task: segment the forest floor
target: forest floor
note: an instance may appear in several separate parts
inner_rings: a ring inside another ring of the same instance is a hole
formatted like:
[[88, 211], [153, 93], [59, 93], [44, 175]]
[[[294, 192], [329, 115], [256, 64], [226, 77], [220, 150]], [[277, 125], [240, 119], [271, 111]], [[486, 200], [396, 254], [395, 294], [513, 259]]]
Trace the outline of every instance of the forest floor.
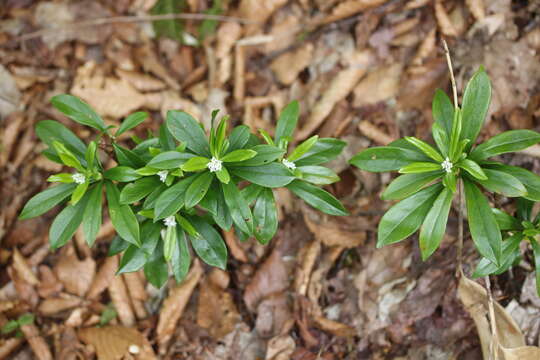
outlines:
[[[458, 298], [456, 273], [457, 213], [452, 209], [448, 230], [440, 249], [426, 262], [422, 262], [415, 236], [398, 244], [375, 250], [377, 222], [391, 203], [380, 200], [380, 193], [395, 175], [368, 173], [349, 166], [346, 159], [366, 147], [386, 144], [408, 134], [430, 141], [431, 101], [435, 89], [451, 90], [442, 41], [446, 38], [452, 55], [459, 92], [480, 64], [486, 68], [493, 84], [492, 104], [481, 139], [507, 129], [540, 129], [540, 5], [538, 1], [482, 0], [475, 1], [403, 0], [221, 0], [220, 21], [185, 19], [165, 23], [183, 42], [155, 34], [148, 16], [155, 0], [73, 1], [3, 0], [0, 6], [0, 206], [0, 327], [26, 313], [35, 315], [33, 323], [22, 326], [19, 335], [5, 334], [0, 336], [0, 359], [182, 359], [312, 360], [321, 359], [481, 359], [481, 348], [475, 324]], [[195, 263], [186, 281], [178, 286], [172, 279], [162, 290], [151, 287], [138, 272], [114, 277], [119, 258], [105, 256], [114, 231], [106, 217], [96, 245], [90, 249], [78, 233], [70, 243], [55, 253], [48, 248], [48, 228], [58, 209], [32, 220], [18, 221], [17, 216], [27, 199], [47, 187], [47, 176], [62, 169], [39, 154], [43, 147], [34, 133], [34, 124], [43, 119], [59, 120], [87, 141], [92, 133], [63, 116], [50, 105], [51, 96], [68, 92], [85, 100], [112, 125], [138, 109], [150, 112], [152, 117], [136, 130], [139, 135], [157, 130], [167, 109], [183, 109], [206, 123], [213, 108], [231, 115], [232, 121], [273, 132], [278, 111], [294, 98], [301, 102], [301, 120], [296, 142], [313, 134], [341, 138], [349, 143], [341, 156], [330, 164], [343, 180], [327, 188], [347, 206], [352, 216], [338, 218], [321, 215], [279, 190], [280, 231], [268, 246], [237, 241], [232, 233], [225, 234], [230, 254], [226, 272]], [[513, 316], [529, 344], [538, 346], [540, 331], [540, 300], [536, 297], [531, 257], [526, 254], [522, 263], [507, 274], [491, 278], [493, 296]], [[540, 150], [535, 146], [530, 151], [506, 157], [504, 161], [540, 171]], [[161, 1], [183, 5], [183, 13], [206, 14], [213, 2], [205, 0]], [[478, 259], [471, 240], [465, 237], [464, 272], [470, 274]], [[510, 206], [506, 198], [495, 198], [502, 207]], [[97, 18], [124, 17], [100, 23]]]

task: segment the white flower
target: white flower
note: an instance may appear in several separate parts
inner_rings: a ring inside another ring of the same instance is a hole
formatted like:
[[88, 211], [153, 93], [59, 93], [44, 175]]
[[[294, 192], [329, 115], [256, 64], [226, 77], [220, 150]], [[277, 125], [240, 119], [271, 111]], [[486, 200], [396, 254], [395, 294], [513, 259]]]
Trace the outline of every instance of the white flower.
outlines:
[[82, 184], [85, 183], [86, 179], [85, 175], [80, 173], [74, 173], [72, 176], [73, 181], [78, 184]]
[[219, 160], [214, 157], [212, 157], [210, 161], [207, 165], [207, 168], [212, 172], [220, 171], [222, 168], [222, 161]]
[[168, 171], [167, 170], [163, 170], [158, 172], [157, 173], [158, 177], [159, 176], [161, 182], [165, 182], [168, 175]]
[[172, 227], [176, 226], [176, 221], [174, 216], [170, 216], [166, 218], [163, 221], [166, 227]]
[[448, 173], [450, 173], [452, 171], [453, 165], [449, 158], [447, 156], [446, 159], [441, 163], [441, 167]]
[[288, 168], [292, 170], [296, 169], [296, 167], [295, 163], [286, 159], [283, 159], [282, 161], [283, 165], [284, 165]]

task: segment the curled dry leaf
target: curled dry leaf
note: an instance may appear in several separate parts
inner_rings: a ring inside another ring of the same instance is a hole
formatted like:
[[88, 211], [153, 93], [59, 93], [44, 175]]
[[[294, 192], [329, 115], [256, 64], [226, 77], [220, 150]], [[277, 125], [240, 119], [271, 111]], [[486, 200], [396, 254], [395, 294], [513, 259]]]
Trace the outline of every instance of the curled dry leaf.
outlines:
[[297, 294], [305, 296], [307, 292], [308, 286], [313, 269], [317, 259], [321, 251], [321, 244], [319, 240], [314, 240], [305, 246], [301, 249], [299, 255], [301, 265], [297, 269], [296, 274], [294, 278], [295, 290]]
[[255, 22], [246, 26], [245, 33], [248, 35], [255, 33], [259, 28], [263, 26], [267, 19], [277, 10], [287, 3], [287, 0], [269, 0], [265, 1], [253, 0], [241, 0], [238, 11], [241, 18], [245, 18]]
[[185, 280], [171, 289], [168, 296], [163, 303], [160, 313], [159, 319], [156, 331], [157, 335], [157, 340], [160, 346], [160, 352], [165, 351], [167, 343], [168, 343], [175, 331], [178, 321], [182, 315], [187, 304], [191, 296], [203, 273], [203, 269], [199, 261], [194, 261], [193, 265]]
[[223, 22], [219, 27], [217, 34], [217, 39], [216, 56], [219, 60], [224, 57], [230, 53], [234, 45], [241, 35], [242, 29], [241, 25], [235, 22]]
[[52, 360], [53, 358], [52, 354], [49, 347], [44, 339], [40, 334], [39, 330], [36, 325], [32, 324], [27, 324], [20, 327], [21, 330], [29, 344], [34, 354], [38, 360]]
[[126, 326], [133, 326], [135, 323], [135, 317], [132, 306], [128, 291], [122, 275], [115, 275], [112, 280], [108, 288], [111, 299], [118, 314], [118, 316], [122, 324]]
[[118, 326], [106, 326], [101, 328], [97, 327], [81, 329], [78, 333], [79, 338], [87, 344], [94, 346], [99, 360], [117, 360], [131, 353], [137, 353], [137, 359], [151, 360], [156, 359], [156, 357], [149, 342], [137, 329], [133, 328]]
[[294, 340], [291, 336], [287, 335], [279, 335], [269, 340], [268, 343], [265, 360], [289, 360], [296, 349], [296, 345]]
[[38, 309], [39, 313], [45, 316], [49, 316], [57, 314], [61, 312], [81, 305], [82, 301], [80, 298], [67, 294], [60, 294], [64, 296], [58, 297], [50, 297], [43, 300], [39, 305]]
[[14, 248], [12, 257], [13, 261], [13, 267], [17, 272], [19, 277], [23, 279], [28, 283], [32, 285], [38, 285], [39, 281], [27, 262], [21, 254], [17, 248]]
[[54, 268], [54, 271], [57, 277], [67, 291], [81, 297], [85, 295], [89, 289], [95, 276], [96, 265], [94, 260], [90, 257], [80, 261], [74, 251], [73, 247], [69, 247], [62, 254], [58, 262]]
[[333, 8], [331, 14], [324, 19], [323, 23], [329, 23], [337, 21], [354, 15], [365, 10], [376, 7], [383, 4], [389, 0], [345, 0], [347, 1], [340, 2], [337, 6]]
[[322, 316], [315, 315], [314, 318], [315, 323], [320, 329], [339, 337], [352, 337], [356, 335], [356, 329], [348, 325], [332, 320], [326, 318]]
[[378, 68], [372, 71], [363, 79], [362, 79], [354, 89], [354, 106], [357, 107], [376, 103], [390, 99], [397, 95], [399, 89], [402, 67], [400, 63], [396, 63], [391, 65]]
[[166, 86], [164, 82], [149, 75], [143, 74], [136, 72], [132, 71], [128, 71], [120, 69], [116, 69], [116, 74], [122, 79], [126, 80], [136, 89], [143, 92], [148, 91], [156, 91], [164, 89]]
[[311, 63], [314, 46], [310, 43], [306, 43], [305, 45], [292, 52], [286, 52], [275, 59], [272, 63], [270, 67], [274, 72], [278, 80], [285, 85], [291, 85], [297, 78], [299, 73]]
[[93, 281], [87, 294], [87, 299], [95, 299], [107, 288], [114, 277], [118, 266], [118, 256], [110, 256], [112, 257], [107, 257], [101, 266]]
[[322, 95], [321, 99], [316, 103], [311, 112], [307, 121], [297, 134], [297, 138], [300, 140], [307, 138], [315, 129], [317, 129], [332, 110], [335, 104], [343, 99], [352, 91], [354, 87], [366, 72], [371, 61], [371, 53], [368, 51], [364, 51], [353, 56], [355, 59], [351, 66], [339, 72], [332, 80]]
[[4, 340], [0, 340], [0, 359], [7, 359], [10, 354], [14, 351], [22, 344], [24, 340], [21, 338], [11, 337], [11, 338]]

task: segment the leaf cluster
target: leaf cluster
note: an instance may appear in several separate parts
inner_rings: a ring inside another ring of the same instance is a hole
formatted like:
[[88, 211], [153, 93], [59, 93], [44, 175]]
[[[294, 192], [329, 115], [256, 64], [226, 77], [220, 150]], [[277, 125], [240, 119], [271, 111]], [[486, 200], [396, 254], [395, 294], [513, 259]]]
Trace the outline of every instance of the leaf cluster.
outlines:
[[[71, 95], [57, 95], [52, 100], [53, 105], [71, 119], [100, 131], [88, 145], [61, 123], [47, 119], [37, 124], [36, 133], [48, 147], [43, 153], [46, 157], [75, 170], [50, 176], [48, 181], [60, 183], [30, 198], [20, 214], [21, 219], [39, 216], [59, 204], [66, 204], [50, 226], [49, 239], [52, 248], [56, 249], [66, 244], [81, 225], [87, 244], [93, 246], [102, 223], [102, 210], [105, 206], [104, 192], [109, 216], [117, 234], [110, 246], [109, 255], [123, 253], [118, 273], [131, 272], [143, 269], [149, 281], [159, 288], [168, 279], [169, 268], [178, 282], [188, 273], [193, 252], [209, 265], [224, 269], [227, 261], [227, 247], [216, 227], [229, 231], [233, 225], [241, 241], [253, 236], [262, 244], [268, 243], [276, 233], [278, 222], [274, 188], [286, 187], [305, 202], [323, 212], [333, 215], [346, 215], [347, 211], [335, 197], [318, 186], [339, 181], [336, 173], [322, 165], [339, 155], [346, 143], [336, 139], [313, 136], [292, 149], [288, 149], [299, 117], [299, 106], [296, 100], [284, 108], [279, 117], [274, 138], [261, 129], [256, 136], [247, 126], [241, 125], [229, 130], [229, 116], [218, 117], [218, 111], [213, 112], [208, 136], [201, 124], [186, 112], [172, 110], [167, 113], [166, 123], [161, 126], [157, 134], [149, 133], [147, 138], [131, 137], [135, 146], [128, 148], [118, 141], [119, 137], [143, 122], [148, 117], [148, 113], [138, 112], [127, 117], [115, 132], [83, 101]], [[104, 154], [111, 155], [117, 166], [105, 168]]]

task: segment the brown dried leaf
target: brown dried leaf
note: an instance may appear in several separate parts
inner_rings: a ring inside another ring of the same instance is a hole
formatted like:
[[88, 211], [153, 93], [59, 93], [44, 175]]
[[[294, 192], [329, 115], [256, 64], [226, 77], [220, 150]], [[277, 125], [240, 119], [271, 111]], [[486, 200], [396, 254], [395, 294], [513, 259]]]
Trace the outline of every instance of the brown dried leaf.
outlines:
[[465, 0], [465, 2], [471, 13], [472, 13], [476, 20], [480, 21], [484, 19], [485, 17], [485, 8], [483, 0]]
[[306, 224], [309, 229], [317, 239], [327, 246], [337, 246], [351, 248], [361, 245], [365, 241], [366, 237], [365, 229], [358, 228], [359, 224], [361, 226], [363, 225], [358, 223], [356, 218], [351, 216], [337, 218], [317, 213], [316, 211], [307, 206], [303, 206], [302, 210]]
[[180, 90], [180, 86], [177, 81], [173, 78], [166, 68], [159, 60], [157, 56], [158, 52], [153, 48], [150, 42], [149, 42], [144, 45], [140, 47], [135, 50], [135, 58], [139, 60], [143, 66], [144, 70], [152, 73], [164, 81], [173, 89], [177, 91]]
[[294, 324], [294, 318], [285, 292], [281, 292], [277, 293], [274, 293], [264, 298], [258, 305], [256, 311], [257, 316], [255, 326], [257, 332], [261, 337], [266, 338], [289, 333]]
[[396, 139], [393, 137], [381, 131], [378, 126], [373, 125], [370, 121], [362, 120], [358, 125], [358, 129], [360, 130], [361, 134], [372, 140], [376, 143], [382, 145], [387, 145]]
[[62, 290], [63, 286], [61, 282], [57, 279], [54, 273], [49, 267], [45, 265], [41, 265], [39, 268], [40, 282], [37, 288], [39, 295], [43, 298], [47, 298], [56, 294]]
[[81, 329], [78, 333], [79, 338], [84, 342], [93, 346], [96, 350], [98, 359], [103, 360], [117, 360], [129, 354], [136, 355], [136, 359], [142, 359], [146, 360], [157, 359], [149, 342], [137, 329], [133, 328], [118, 326], [107, 326], [99, 328], [98, 327]]
[[20, 327], [34, 354], [38, 360], [52, 360], [53, 358], [50, 350], [47, 344], [43, 338], [40, 334], [39, 330], [36, 325], [32, 324], [27, 324]]
[[295, 288], [296, 293], [305, 296], [307, 292], [308, 286], [313, 268], [318, 257], [321, 251], [321, 246], [320, 241], [314, 240], [301, 249], [299, 255], [301, 266], [297, 268], [296, 274], [294, 278]]
[[310, 43], [306, 43], [306, 44], [293, 52], [286, 52], [275, 59], [270, 66], [276, 75], [277, 79], [284, 85], [290, 85], [297, 79], [298, 75], [303, 69], [309, 65], [312, 60], [314, 46]]
[[219, 27], [217, 32], [217, 36], [216, 57], [220, 59], [228, 55], [231, 51], [234, 45], [241, 35], [242, 29], [241, 25], [235, 22], [223, 22]]
[[112, 257], [107, 257], [101, 266], [92, 283], [86, 297], [89, 299], [95, 299], [107, 288], [114, 277], [118, 266], [118, 256], [110, 256]]
[[398, 103], [402, 109], [424, 109], [431, 106], [432, 97], [434, 92], [437, 87], [444, 88], [444, 83], [448, 78], [446, 62], [444, 58], [435, 58], [422, 66], [410, 69], [408, 76], [401, 82], [401, 90], [398, 99]]
[[356, 335], [356, 329], [348, 325], [335, 321], [326, 318], [322, 316], [315, 315], [314, 320], [316, 324], [319, 328], [336, 336], [341, 337], [352, 337]]
[[222, 232], [226, 243], [227, 243], [228, 248], [230, 251], [232, 256], [237, 260], [241, 262], [248, 262], [248, 259], [244, 251], [238, 242], [237, 238], [234, 232], [234, 229], [230, 229], [232, 230]]
[[21, 98], [21, 94], [18, 89], [14, 79], [8, 70], [0, 63], [0, 117], [4, 118], [10, 114], [18, 108]]
[[50, 297], [45, 299], [39, 304], [38, 311], [42, 314], [46, 316], [54, 315], [61, 312], [81, 305], [82, 301], [81, 299], [67, 294], [62, 294], [61, 293], [62, 297]]
[[131, 301], [122, 275], [115, 275], [112, 280], [108, 288], [111, 299], [118, 314], [118, 316], [122, 324], [126, 326], [133, 326], [135, 323], [135, 316], [132, 307]]
[[399, 89], [402, 67], [400, 63], [395, 63], [395, 64], [378, 68], [372, 71], [363, 79], [362, 79], [354, 89], [354, 106], [357, 107], [376, 103], [390, 99], [397, 95]]
[[95, 275], [96, 265], [94, 260], [90, 257], [80, 261], [74, 251], [73, 247], [69, 247], [62, 254], [58, 262], [54, 268], [54, 272], [67, 291], [78, 296], [83, 297], [87, 292], [91, 285]]
[[165, 348], [175, 331], [178, 321], [182, 315], [187, 304], [192, 294], [202, 275], [203, 271], [202, 267], [199, 261], [195, 261], [185, 280], [171, 289], [168, 296], [163, 303], [160, 313], [158, 324], [156, 330], [157, 336], [157, 340], [160, 346], [160, 352], [165, 351]]
[[352, 16], [360, 12], [383, 4], [389, 0], [348, 0], [342, 2], [332, 9], [332, 13], [324, 19], [323, 23], [328, 23], [335, 22], [342, 19]]
[[296, 347], [295, 341], [291, 336], [287, 335], [281, 335], [273, 338], [268, 341], [268, 345], [265, 360], [289, 360], [294, 352]]
[[120, 69], [116, 69], [116, 74], [122, 79], [126, 80], [136, 89], [140, 91], [156, 91], [164, 89], [166, 87], [165, 83], [149, 75], [143, 74], [137, 72], [131, 71], [127, 71]]
[[23, 343], [24, 339], [12, 337], [12, 338], [7, 339], [3, 340], [0, 340], [0, 359], [7, 359], [10, 354], [14, 351]]
[[13, 259], [13, 267], [17, 272], [19, 277], [23, 279], [28, 283], [32, 285], [38, 285], [39, 281], [34, 273], [27, 263], [26, 259], [22, 256], [17, 248], [14, 248], [12, 257]]
[[274, 12], [287, 3], [287, 0], [269, 0], [265, 1], [253, 0], [241, 0], [238, 11], [241, 18], [246, 18], [256, 23], [247, 25], [245, 29], [245, 34], [250, 35], [256, 32], [259, 28], [263, 26], [266, 21]]
[[447, 36], [451, 36], [456, 37], [458, 34], [458, 32], [451, 20], [450, 17], [445, 8], [442, 0], [435, 0], [435, 16], [437, 20], [440, 29], [443, 34]]

